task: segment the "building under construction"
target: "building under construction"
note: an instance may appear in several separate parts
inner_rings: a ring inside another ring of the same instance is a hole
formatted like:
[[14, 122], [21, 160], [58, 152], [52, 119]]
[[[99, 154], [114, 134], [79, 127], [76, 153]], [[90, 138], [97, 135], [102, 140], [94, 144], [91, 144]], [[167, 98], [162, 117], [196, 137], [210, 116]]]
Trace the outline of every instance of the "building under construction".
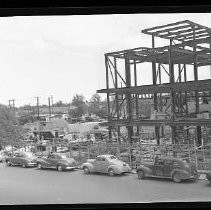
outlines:
[[[201, 114], [201, 98], [206, 99], [210, 98], [211, 88], [211, 80], [209, 72], [206, 79], [201, 80], [200, 75], [204, 69], [206, 69], [211, 68], [211, 28], [197, 24], [188, 20], [178, 22], [154, 27], [142, 30], [142, 33], [146, 34], [152, 41], [152, 47], [141, 47], [108, 53], [105, 54], [106, 77], [106, 89], [97, 90], [98, 93], [106, 93], [108, 106], [108, 122], [104, 123], [109, 129], [109, 139], [117, 138], [120, 142], [121, 134], [121, 127], [127, 127], [128, 142], [133, 142], [134, 138], [141, 137], [141, 128], [145, 126], [153, 126], [157, 145], [159, 145], [161, 137], [165, 135], [163, 131], [164, 127], [169, 127], [171, 132], [171, 144], [190, 143], [191, 134], [190, 129], [194, 129], [194, 142], [198, 147], [203, 144], [207, 143], [209, 136], [209, 128], [211, 127], [210, 108], [207, 113]], [[152, 98], [155, 117], [148, 119], [144, 119], [140, 117], [140, 108], [142, 101], [148, 98]], [[147, 78], [147, 70], [152, 76], [151, 85], [140, 85], [140, 78]], [[160, 47], [156, 47], [156, 40], [161, 38], [170, 41], [168, 45]], [[194, 101], [194, 111], [190, 112], [190, 100]], [[162, 118], [156, 118], [160, 113], [167, 114]], [[190, 79], [189, 71], [193, 72]], [[148, 63], [147, 68], [144, 66]]]

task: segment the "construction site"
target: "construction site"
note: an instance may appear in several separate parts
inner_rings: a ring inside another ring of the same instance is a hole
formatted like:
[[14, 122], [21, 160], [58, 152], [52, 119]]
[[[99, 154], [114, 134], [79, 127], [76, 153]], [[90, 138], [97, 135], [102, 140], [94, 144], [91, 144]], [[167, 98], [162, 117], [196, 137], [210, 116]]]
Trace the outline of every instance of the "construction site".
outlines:
[[[119, 148], [126, 144], [129, 145], [130, 161], [132, 161], [133, 150], [138, 150], [145, 161], [154, 159], [156, 155], [163, 155], [186, 158], [196, 163], [198, 170], [204, 170], [209, 168], [208, 162], [211, 157], [211, 120], [210, 116], [211, 110], [211, 74], [207, 74], [206, 78], [200, 79], [200, 75], [205, 69], [211, 72], [211, 28], [197, 24], [188, 20], [177, 22], [145, 29], [141, 31], [151, 40], [151, 47], [141, 47], [114, 52], [106, 53], [105, 56], [106, 78], [106, 88], [96, 91], [99, 93], [103, 93], [107, 94], [108, 113], [108, 121], [102, 124], [109, 127], [109, 142], [115, 141]], [[141, 111], [143, 105], [143, 101], [152, 100], [153, 107], [153, 111], [150, 118], [143, 118]], [[140, 84], [140, 78], [148, 79], [146, 75], [150, 75], [151, 84], [147, 85]], [[166, 46], [156, 47], [162, 38], [170, 43]], [[153, 136], [147, 135], [146, 129], [150, 127], [153, 132]], [[122, 132], [124, 127], [126, 131], [126, 135]], [[191, 71], [192, 78], [189, 77]]]
[[[70, 127], [78, 126], [76, 134], [70, 132], [69, 136], [81, 136], [77, 139], [71, 137], [71, 140], [65, 137], [61, 138], [57, 136], [30, 142], [25, 142], [25, 147], [29, 146], [34, 148], [36, 152], [43, 151], [43, 144], [46, 152], [64, 150], [81, 163], [100, 154], [112, 154], [130, 164], [130, 166], [135, 167], [137, 163], [137, 156], [140, 155], [141, 162], [154, 161], [157, 156], [166, 156], [182, 158], [195, 163], [199, 171], [210, 170], [211, 150], [211, 28], [197, 24], [188, 20], [178, 22], [154, 27], [141, 30], [147, 39], [151, 40], [151, 47], [141, 47], [113, 52], [105, 53], [106, 84], [106, 88], [97, 91], [97, 93], [103, 93], [107, 95], [107, 120], [96, 124], [98, 128], [85, 129], [82, 133], [82, 128], [87, 123], [69, 124]], [[165, 40], [169, 45], [155, 47], [161, 44], [160, 40]], [[36, 133], [41, 134], [40, 125]], [[145, 80], [150, 82], [150, 84], [142, 84]], [[54, 130], [58, 130], [58, 126], [54, 125]], [[49, 125], [53, 122], [48, 122]]]

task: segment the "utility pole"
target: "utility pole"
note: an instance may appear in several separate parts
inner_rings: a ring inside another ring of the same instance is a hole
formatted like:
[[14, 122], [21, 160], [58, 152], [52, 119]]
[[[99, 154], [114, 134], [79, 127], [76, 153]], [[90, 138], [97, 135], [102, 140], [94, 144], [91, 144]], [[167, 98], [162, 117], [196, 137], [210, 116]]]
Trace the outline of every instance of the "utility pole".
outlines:
[[49, 96], [51, 97], [51, 114], [53, 114], [53, 95]]
[[36, 97], [37, 101], [37, 116], [38, 114], [37, 118], [39, 121], [40, 117], [39, 113], [40, 115], [39, 110], [39, 97]]
[[[13, 109], [14, 114], [15, 112], [15, 99], [10, 99], [9, 102], [9, 108]], [[11, 102], [12, 102], [12, 103], [11, 104]]]
[[49, 96], [48, 98], [49, 110], [49, 120], [50, 122], [51, 114], [51, 101], [49, 100], [51, 100]]

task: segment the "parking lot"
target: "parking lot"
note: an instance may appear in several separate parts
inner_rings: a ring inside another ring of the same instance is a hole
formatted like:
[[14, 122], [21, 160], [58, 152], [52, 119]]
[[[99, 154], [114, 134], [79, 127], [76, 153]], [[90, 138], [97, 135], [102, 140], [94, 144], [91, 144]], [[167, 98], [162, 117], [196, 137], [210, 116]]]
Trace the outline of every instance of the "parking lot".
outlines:
[[86, 175], [80, 170], [61, 172], [51, 169], [47, 169], [40, 170], [36, 168], [8, 167], [1, 163], [0, 164], [0, 204], [62, 204], [85, 203], [106, 203], [151, 202], [174, 201], [210, 201], [211, 195], [211, 187], [206, 180], [200, 180], [197, 182], [185, 182], [177, 184], [169, 180], [152, 179], [138, 180], [137, 175], [132, 173], [119, 176], [110, 177], [106, 175], [92, 174]]

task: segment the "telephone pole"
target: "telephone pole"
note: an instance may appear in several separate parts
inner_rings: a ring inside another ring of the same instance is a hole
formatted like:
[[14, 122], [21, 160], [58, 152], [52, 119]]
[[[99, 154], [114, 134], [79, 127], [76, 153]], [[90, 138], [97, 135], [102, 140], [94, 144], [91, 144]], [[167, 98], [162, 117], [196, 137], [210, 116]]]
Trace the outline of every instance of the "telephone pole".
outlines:
[[37, 101], [37, 119], [39, 120], [40, 119], [39, 106], [39, 97], [36, 97]]
[[[15, 99], [10, 99], [9, 102], [9, 108], [13, 109], [14, 114], [15, 112]], [[12, 103], [11, 104], [11, 102], [12, 102]]]
[[48, 97], [49, 111], [49, 120], [50, 122], [51, 114], [51, 99], [52, 98]]
[[49, 96], [51, 97], [51, 114], [53, 114], [53, 95]]

